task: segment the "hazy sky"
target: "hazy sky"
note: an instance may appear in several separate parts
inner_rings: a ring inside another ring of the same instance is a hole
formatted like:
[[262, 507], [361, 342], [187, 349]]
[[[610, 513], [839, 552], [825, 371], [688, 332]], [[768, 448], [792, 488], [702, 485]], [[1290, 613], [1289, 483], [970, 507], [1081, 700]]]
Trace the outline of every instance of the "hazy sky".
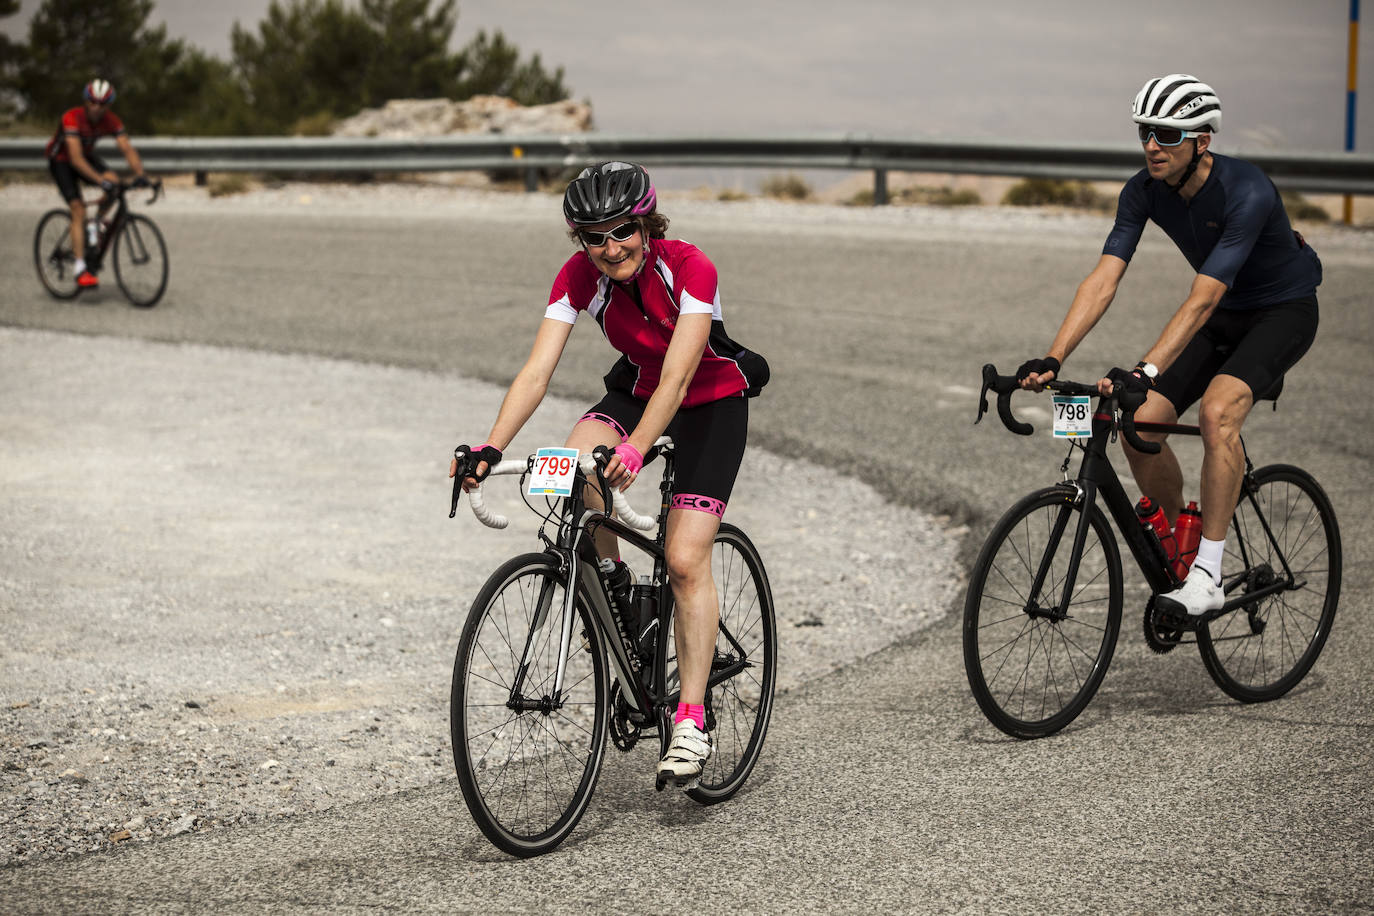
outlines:
[[[1224, 105], [1219, 151], [1265, 148], [1339, 151], [1344, 143], [1348, 0], [1155, 0], [1150, 4], [1103, 0], [881, 0], [758, 2], [747, 0], [689, 0], [685, 3], [528, 0], [460, 0], [455, 44], [465, 43], [479, 29], [501, 29], [524, 53], [539, 52], [546, 65], [562, 65], [575, 96], [592, 100], [598, 127], [604, 131], [697, 134], [860, 132], [893, 137], [921, 136], [1130, 143], [1129, 105], [1147, 77], [1187, 71], [1214, 85]], [[167, 23], [170, 33], [226, 58], [232, 23], [256, 27], [270, 0], [158, 0], [153, 16]], [[1374, 45], [1361, 40], [1361, 96], [1366, 112], [1357, 134], [1359, 148], [1374, 152]], [[39, 0], [22, 0], [21, 13], [7, 22], [7, 31], [22, 33]], [[1369, 9], [1363, 33], [1374, 30]]]

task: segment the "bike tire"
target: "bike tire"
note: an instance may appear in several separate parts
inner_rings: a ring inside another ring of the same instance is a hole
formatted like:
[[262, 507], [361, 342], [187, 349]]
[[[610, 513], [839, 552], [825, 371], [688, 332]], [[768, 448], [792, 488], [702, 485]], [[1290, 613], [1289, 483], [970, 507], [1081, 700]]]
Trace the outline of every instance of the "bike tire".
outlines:
[[156, 305], [166, 291], [169, 275], [169, 261], [166, 246], [159, 229], [149, 218], [138, 214], [127, 214], [113, 245], [113, 259], [117, 283], [124, 294], [134, 306], [146, 308]]
[[77, 296], [81, 289], [76, 283], [75, 256], [70, 234], [71, 214], [68, 210], [53, 209], [43, 215], [36, 229], [34, 239], [34, 260], [40, 281], [50, 295], [61, 300], [68, 300]]
[[967, 588], [963, 623], [963, 653], [968, 683], [980, 708], [991, 723], [1010, 736], [1027, 739], [1049, 736], [1068, 725], [1084, 710], [1105, 677], [1119, 633], [1123, 594], [1120, 555], [1108, 520], [1098, 505], [1092, 506], [1087, 537], [1067, 615], [1060, 619], [1026, 611], [1037, 571], [1047, 555], [1052, 529], [1062, 513], [1068, 513], [1035, 608], [1039, 610], [1058, 607], [1072, 551], [1073, 536], [1082, 506], [1075, 489], [1058, 485], [1027, 495], [1003, 515], [982, 546]]
[[[1263, 702], [1283, 696], [1303, 679], [1316, 661], [1330, 633], [1339, 600], [1342, 558], [1339, 527], [1329, 498], [1311, 474], [1291, 465], [1270, 465], [1253, 472], [1254, 496], [1296, 580], [1307, 583], [1302, 587], [1274, 594], [1210, 621], [1198, 629], [1197, 640], [1202, 662], [1218, 687], [1240, 702]], [[1242, 543], [1249, 559], [1247, 580], [1238, 593], [1263, 584], [1270, 574], [1284, 576], [1278, 552], [1265, 534], [1248, 493], [1242, 492], [1227, 544], [1225, 568], [1247, 568], [1241, 553]]]
[[[450, 724], [456, 770], [466, 804], [480, 830], [495, 846], [516, 857], [532, 857], [553, 849], [571, 833], [588, 806], [601, 770], [608, 727], [608, 693], [604, 643], [588, 609], [578, 598], [564, 678], [564, 702], [554, 703], [549, 693], [556, 675], [564, 588], [556, 558], [533, 552], [510, 559], [488, 578], [469, 611], [455, 660], [451, 697]], [[508, 705], [528, 639], [533, 645], [520, 696], [541, 701], [542, 708], [520, 710]]]
[[[743, 650], [749, 666], [710, 689], [707, 698], [707, 729], [714, 747], [697, 786], [686, 791], [689, 797], [705, 806], [725, 801], [738, 792], [757, 764], [769, 726], [776, 682], [777, 636], [775, 609], [766, 570], [756, 548], [745, 534], [735, 526], [723, 523], [715, 536], [712, 552], [712, 565], [722, 629], [718, 629], [713, 667], [718, 670], [739, 662], [738, 648]], [[671, 698], [677, 681], [677, 659], [672, 611], [657, 648], [657, 663], [665, 673]], [[660, 731], [660, 756], [666, 751], [671, 732], [671, 720], [676, 702], [665, 705]], [[735, 638], [732, 644], [726, 635], [727, 630]]]

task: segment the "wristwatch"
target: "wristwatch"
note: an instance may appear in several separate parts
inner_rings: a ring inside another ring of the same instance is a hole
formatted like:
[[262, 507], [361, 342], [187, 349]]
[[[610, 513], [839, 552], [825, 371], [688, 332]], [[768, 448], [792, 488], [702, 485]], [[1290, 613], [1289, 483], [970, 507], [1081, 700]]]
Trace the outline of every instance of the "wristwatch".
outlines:
[[1158, 367], [1151, 363], [1143, 360], [1138, 363], [1136, 368], [1139, 369], [1144, 377], [1149, 380], [1151, 387], [1155, 385], [1159, 372]]

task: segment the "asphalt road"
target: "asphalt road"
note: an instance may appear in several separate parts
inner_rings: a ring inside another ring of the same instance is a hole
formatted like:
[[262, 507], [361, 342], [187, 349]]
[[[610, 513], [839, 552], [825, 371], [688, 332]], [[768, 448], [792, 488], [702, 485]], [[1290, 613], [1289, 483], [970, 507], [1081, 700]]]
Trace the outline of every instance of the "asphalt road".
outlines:
[[[1362, 369], [1374, 354], [1374, 248], [1357, 233], [1320, 229], [1309, 234], [1326, 264], [1320, 335], [1274, 412], [1256, 411], [1245, 441], [1258, 462], [1301, 463], [1321, 480], [1338, 510], [1346, 556], [1341, 608], [1326, 651], [1306, 681], [1280, 702], [1243, 707], [1219, 693], [1191, 651], [1156, 657], [1144, 647], [1130, 594], [1117, 655], [1100, 693], [1076, 723], [1054, 738], [1025, 744], [1007, 739], [982, 719], [963, 679], [956, 605], [942, 623], [780, 698], [760, 768], [736, 800], [708, 810], [649, 789], [647, 751], [611, 760], [584, 822], [559, 852], [528, 863], [506, 860], [476, 832], [452, 779], [341, 809], [1, 870], [0, 889], [12, 911], [205, 910], [641, 911], [647, 907], [777, 911], [1102, 912], [1364, 912], [1374, 910], [1369, 854], [1374, 848], [1374, 697], [1370, 608], [1371, 430]], [[740, 207], [680, 205], [673, 232], [700, 244], [719, 265], [731, 335], [769, 356], [774, 378], [751, 418], [751, 443], [781, 454], [801, 454], [872, 484], [891, 501], [947, 515], [971, 529], [960, 550], [969, 560], [998, 514], [1022, 493], [1056, 479], [1061, 452], [1044, 437], [1017, 439], [991, 423], [970, 427], [981, 363], [1010, 368], [1045, 348], [1079, 279], [1094, 264], [1107, 221], [1074, 216], [934, 216], [924, 220], [849, 213], [791, 219]], [[321, 355], [504, 383], [520, 365], [555, 267], [567, 249], [555, 216], [523, 202], [505, 214], [422, 205], [413, 207], [171, 206], [154, 213], [173, 248], [172, 289], [155, 310], [131, 310], [111, 289], [76, 304], [56, 304], [38, 289], [27, 253], [38, 208], [6, 207], [0, 223], [0, 321], [9, 326]], [[1187, 265], [1159, 237], [1139, 251], [1117, 303], [1066, 371], [1083, 379], [1143, 353], [1188, 285]], [[603, 341], [583, 327], [560, 368], [556, 393], [588, 398], [608, 361]], [[865, 535], [836, 511], [835, 539], [861, 542]], [[910, 557], [908, 575], [923, 576], [922, 557]]]

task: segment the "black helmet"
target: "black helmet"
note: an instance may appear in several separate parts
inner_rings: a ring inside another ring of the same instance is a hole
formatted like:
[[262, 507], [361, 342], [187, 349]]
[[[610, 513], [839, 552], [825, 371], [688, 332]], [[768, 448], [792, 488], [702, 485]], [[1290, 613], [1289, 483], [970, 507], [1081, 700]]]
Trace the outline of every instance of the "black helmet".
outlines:
[[564, 196], [563, 213], [570, 228], [595, 224], [626, 215], [641, 216], [654, 211], [656, 204], [655, 191], [648, 172], [642, 166], [622, 161], [609, 161], [584, 169], [568, 186]]

